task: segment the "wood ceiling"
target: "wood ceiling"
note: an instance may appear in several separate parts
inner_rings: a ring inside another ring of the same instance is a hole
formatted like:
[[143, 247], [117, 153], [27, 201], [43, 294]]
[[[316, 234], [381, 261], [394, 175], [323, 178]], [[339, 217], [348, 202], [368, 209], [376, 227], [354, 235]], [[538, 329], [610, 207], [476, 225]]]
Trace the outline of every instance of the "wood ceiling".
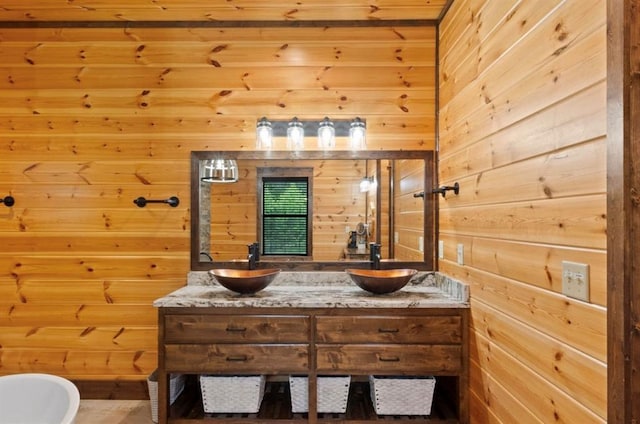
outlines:
[[380, 21], [425, 20], [438, 21], [453, 0], [242, 0], [48, 0], [4, 0], [0, 6], [0, 22], [114, 22], [147, 22], [151, 21], [166, 22], [172, 21], [195, 22], [254, 22], [357, 21], [375, 22]]

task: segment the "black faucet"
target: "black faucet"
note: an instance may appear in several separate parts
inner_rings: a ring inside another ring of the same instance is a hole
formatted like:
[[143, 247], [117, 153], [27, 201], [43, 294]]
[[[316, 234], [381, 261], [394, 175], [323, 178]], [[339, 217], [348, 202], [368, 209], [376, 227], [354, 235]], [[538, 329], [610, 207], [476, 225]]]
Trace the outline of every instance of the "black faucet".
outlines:
[[378, 270], [380, 269], [381, 253], [381, 245], [379, 244], [374, 243], [370, 243], [369, 248], [370, 255], [371, 269], [375, 269]]
[[255, 242], [253, 243], [248, 245], [248, 270], [252, 270], [256, 269], [256, 266], [259, 261], [260, 257], [260, 250], [259, 243]]

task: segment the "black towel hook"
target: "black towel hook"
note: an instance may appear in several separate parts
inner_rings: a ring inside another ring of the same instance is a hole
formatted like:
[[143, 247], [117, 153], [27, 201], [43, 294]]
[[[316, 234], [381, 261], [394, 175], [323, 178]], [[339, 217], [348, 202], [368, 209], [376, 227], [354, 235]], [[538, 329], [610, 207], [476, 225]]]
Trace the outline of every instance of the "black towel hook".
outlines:
[[432, 193], [437, 194], [441, 194], [443, 198], [446, 197], [446, 191], [452, 190], [457, 196], [459, 193], [459, 186], [458, 182], [455, 182], [453, 186], [442, 186], [438, 188], [432, 190]]
[[11, 196], [7, 196], [3, 198], [0, 198], [0, 203], [4, 203], [5, 206], [10, 207], [14, 205], [15, 203], [15, 199]]
[[175, 196], [173, 196], [168, 199], [158, 200], [149, 200], [143, 197], [139, 197], [133, 201], [137, 206], [141, 208], [146, 206], [149, 203], [163, 203], [168, 204], [172, 207], [177, 207], [179, 204], [179, 198]]

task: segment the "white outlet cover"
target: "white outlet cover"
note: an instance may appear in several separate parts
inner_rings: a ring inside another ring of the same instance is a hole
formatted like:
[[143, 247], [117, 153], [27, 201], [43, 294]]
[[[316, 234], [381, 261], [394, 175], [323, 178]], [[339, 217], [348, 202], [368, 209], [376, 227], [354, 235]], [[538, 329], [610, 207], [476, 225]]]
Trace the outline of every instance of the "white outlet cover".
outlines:
[[399, 243], [399, 234], [398, 232], [394, 232], [394, 243], [397, 244]]
[[421, 235], [418, 240], [418, 249], [420, 252], [424, 252], [424, 239]]
[[458, 244], [457, 247], [457, 263], [460, 265], [464, 265], [464, 245], [462, 244]]
[[438, 245], [438, 255], [439, 259], [444, 259], [444, 242], [443, 240], [439, 240]]

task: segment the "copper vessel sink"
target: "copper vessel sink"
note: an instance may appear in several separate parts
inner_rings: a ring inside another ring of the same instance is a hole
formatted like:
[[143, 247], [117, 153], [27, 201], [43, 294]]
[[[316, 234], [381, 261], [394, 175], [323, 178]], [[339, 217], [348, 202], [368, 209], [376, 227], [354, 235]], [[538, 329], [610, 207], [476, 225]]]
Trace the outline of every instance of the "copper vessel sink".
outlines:
[[345, 271], [358, 286], [364, 290], [376, 294], [384, 294], [394, 292], [404, 287], [417, 272], [415, 269], [398, 269], [380, 270], [358, 269], [346, 269]]
[[209, 271], [222, 286], [234, 292], [242, 294], [250, 294], [255, 293], [267, 287], [281, 271], [280, 269], [261, 269], [251, 270], [229, 269], [216, 269]]

